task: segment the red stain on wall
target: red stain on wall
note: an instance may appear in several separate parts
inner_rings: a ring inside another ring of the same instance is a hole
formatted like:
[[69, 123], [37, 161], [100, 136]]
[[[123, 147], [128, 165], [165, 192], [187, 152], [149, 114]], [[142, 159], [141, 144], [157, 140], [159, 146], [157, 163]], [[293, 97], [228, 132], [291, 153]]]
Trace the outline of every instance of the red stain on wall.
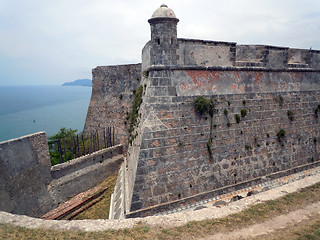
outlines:
[[206, 70], [200, 71], [195, 71], [189, 70], [191, 71], [186, 71], [187, 75], [192, 79], [193, 83], [194, 84], [187, 84], [183, 82], [180, 87], [184, 90], [189, 89], [189, 90], [200, 89], [203, 91], [210, 90], [216, 90], [218, 86], [214, 86], [214, 82], [219, 81], [222, 75], [222, 72], [218, 71], [204, 71]]
[[255, 81], [254, 79], [256, 85], [261, 86], [261, 79], [263, 78], [264, 74], [263, 72], [257, 72], [255, 77]]
[[233, 84], [231, 88], [232, 88], [233, 91], [237, 90], [238, 86], [237, 84]]

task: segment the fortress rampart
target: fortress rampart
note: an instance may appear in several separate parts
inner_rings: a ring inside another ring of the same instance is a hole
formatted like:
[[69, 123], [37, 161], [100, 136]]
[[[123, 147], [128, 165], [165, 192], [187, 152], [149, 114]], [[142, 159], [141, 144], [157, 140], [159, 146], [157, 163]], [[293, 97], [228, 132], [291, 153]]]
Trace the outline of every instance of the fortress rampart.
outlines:
[[[171, 10], [164, 5], [157, 9], [149, 21], [151, 28], [151, 39], [142, 49], [142, 76], [140, 84], [144, 86], [143, 101], [139, 111], [140, 116], [135, 131], [136, 137], [128, 149], [127, 156], [126, 170], [122, 180], [126, 183], [125, 187], [125, 205], [121, 211], [128, 217], [145, 216], [167, 211], [199, 201], [209, 199], [223, 190], [223, 193], [292, 173], [314, 167], [319, 165], [319, 121], [317, 115], [317, 110], [320, 103], [320, 51], [309, 49], [298, 49], [261, 45], [238, 45], [232, 42], [219, 42], [177, 38], [176, 26], [179, 21]], [[194, 102], [197, 97], [202, 95], [214, 102], [214, 112], [212, 118], [208, 115], [202, 116], [195, 111]]]

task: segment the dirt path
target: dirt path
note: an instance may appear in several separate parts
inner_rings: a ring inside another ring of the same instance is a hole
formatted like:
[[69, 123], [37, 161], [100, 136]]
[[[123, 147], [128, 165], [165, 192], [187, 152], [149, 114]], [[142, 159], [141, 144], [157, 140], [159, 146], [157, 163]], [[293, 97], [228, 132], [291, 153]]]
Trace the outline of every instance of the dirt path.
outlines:
[[315, 216], [315, 215], [320, 216], [320, 202], [318, 202], [313, 204], [287, 214], [276, 217], [262, 223], [253, 225], [242, 229], [227, 233], [220, 233], [204, 238], [200, 240], [230, 240], [254, 238], [260, 236], [268, 234], [277, 230], [283, 229], [293, 225], [301, 222], [306, 221]]

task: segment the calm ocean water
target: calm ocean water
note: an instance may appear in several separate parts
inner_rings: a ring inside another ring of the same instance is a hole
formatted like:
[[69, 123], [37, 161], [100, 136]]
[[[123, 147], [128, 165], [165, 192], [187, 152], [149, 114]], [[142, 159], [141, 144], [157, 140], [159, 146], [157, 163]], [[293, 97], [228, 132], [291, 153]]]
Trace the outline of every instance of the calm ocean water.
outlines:
[[53, 135], [58, 132], [61, 127], [76, 129], [82, 132], [84, 125], [86, 116], [90, 100], [92, 88], [88, 87], [72, 86], [68, 87], [56, 86], [0, 86], [0, 141], [2, 141], [41, 131], [46, 131], [47, 137]]

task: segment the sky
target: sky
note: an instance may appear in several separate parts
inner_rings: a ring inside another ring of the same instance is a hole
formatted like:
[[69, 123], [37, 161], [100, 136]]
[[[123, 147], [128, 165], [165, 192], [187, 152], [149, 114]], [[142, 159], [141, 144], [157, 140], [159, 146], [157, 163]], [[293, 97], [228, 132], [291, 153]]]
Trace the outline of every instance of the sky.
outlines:
[[155, 10], [164, 3], [173, 10], [180, 21], [178, 25], [178, 37], [219, 41], [236, 42], [240, 44], [263, 44], [295, 48], [320, 49], [320, 0], [314, 0], [203, 0], [170, 0], [160, 1], [138, 0], [13, 0], [0, 0], [0, 85], [57, 85], [83, 78], [91, 78], [92, 69], [98, 66], [137, 63], [141, 62], [141, 51], [146, 42], [150, 40], [150, 27], [147, 21]]

